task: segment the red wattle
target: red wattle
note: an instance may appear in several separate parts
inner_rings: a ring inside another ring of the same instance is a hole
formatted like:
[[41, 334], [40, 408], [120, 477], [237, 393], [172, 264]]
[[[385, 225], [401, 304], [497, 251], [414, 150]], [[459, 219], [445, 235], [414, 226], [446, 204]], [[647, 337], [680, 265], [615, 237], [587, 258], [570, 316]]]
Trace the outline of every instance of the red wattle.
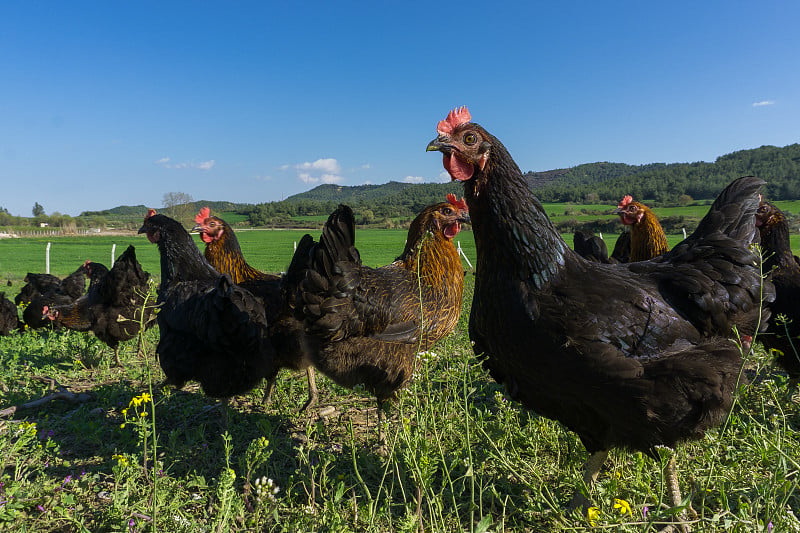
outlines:
[[443, 155], [443, 163], [444, 167], [448, 172], [453, 180], [464, 181], [468, 180], [474, 175], [474, 169], [473, 165], [460, 159], [459, 157], [452, 155]]

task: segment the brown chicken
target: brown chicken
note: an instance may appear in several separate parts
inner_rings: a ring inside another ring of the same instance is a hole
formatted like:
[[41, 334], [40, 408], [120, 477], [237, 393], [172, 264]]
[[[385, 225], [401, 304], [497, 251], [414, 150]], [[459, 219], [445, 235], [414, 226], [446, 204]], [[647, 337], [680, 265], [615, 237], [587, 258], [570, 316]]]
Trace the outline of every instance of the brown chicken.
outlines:
[[[732, 405], [742, 363], [739, 347], [728, 339], [735, 326], [742, 334], [753, 333], [770, 314], [760, 306], [775, 297], [771, 283], [762, 281], [758, 261], [748, 246], [756, 232], [757, 191], [764, 182], [751, 176], [734, 181], [719, 196], [694, 233], [662, 258], [634, 263], [606, 265], [587, 261], [570, 250], [530, 190], [517, 164], [499, 140], [473, 121], [465, 107], [454, 111], [437, 126], [438, 135], [427, 148], [442, 152], [444, 166], [453, 179], [463, 182], [477, 250], [476, 280], [469, 329], [473, 347], [494, 379], [504, 384], [510, 396], [543, 416], [557, 420], [576, 433], [590, 453], [583, 478], [588, 486], [597, 476], [610, 448], [625, 447], [657, 457], [657, 448], [700, 437], [724, 419]], [[672, 505], [682, 504], [673, 454], [666, 471]], [[578, 492], [572, 503], [583, 503]]]
[[794, 384], [800, 379], [800, 306], [800, 268], [791, 250], [788, 223], [782, 211], [769, 202], [761, 200], [756, 216], [756, 225], [759, 230], [764, 260], [764, 269], [775, 287], [776, 297], [771, 307], [773, 317], [765, 334], [759, 337], [765, 347], [777, 351], [777, 362], [785, 369]]
[[307, 264], [294, 260], [294, 268], [307, 267], [300, 288], [298, 308], [303, 314], [309, 334], [320, 340], [320, 348], [313, 353], [314, 366], [339, 384], [350, 388], [361, 384], [378, 399], [379, 416], [383, 416], [383, 405], [410, 382], [414, 373], [417, 352], [427, 349], [454, 329], [461, 311], [464, 270], [458, 252], [452, 242], [464, 223], [469, 221], [466, 204], [449, 194], [448, 201], [426, 207], [411, 223], [404, 252], [391, 264], [378, 268], [363, 266], [355, 243], [355, 224], [352, 209], [341, 204], [325, 224], [319, 243], [313, 243], [308, 234], [301, 242], [295, 257], [308, 257]]
[[[259, 271], [247, 263], [233, 229], [223, 219], [210, 215], [209, 207], [203, 207], [195, 218], [196, 224], [192, 231], [197, 231], [206, 245], [204, 257], [220, 274], [228, 274], [234, 283], [238, 284], [263, 300], [269, 325], [270, 338], [275, 351], [274, 364], [281, 368], [288, 368], [294, 370], [305, 370], [308, 383], [309, 396], [301, 410], [305, 410], [316, 404], [318, 397], [314, 368], [311, 363], [302, 321], [295, 318], [293, 309], [294, 287], [288, 289], [289, 280], [280, 276]], [[264, 401], [267, 402], [271, 396], [277, 376], [268, 380]]]
[[260, 271], [248, 264], [243, 255], [239, 243], [231, 226], [219, 217], [211, 216], [209, 207], [203, 207], [195, 217], [196, 224], [192, 230], [198, 232], [202, 241], [206, 244], [204, 255], [206, 259], [218, 272], [228, 274], [233, 282], [237, 285], [247, 281], [258, 280], [280, 281], [280, 276]]
[[614, 213], [619, 215], [622, 223], [631, 226], [629, 262], [645, 261], [665, 254], [669, 249], [665, 233], [655, 213], [644, 204], [634, 201], [630, 195], [626, 195], [621, 201]]

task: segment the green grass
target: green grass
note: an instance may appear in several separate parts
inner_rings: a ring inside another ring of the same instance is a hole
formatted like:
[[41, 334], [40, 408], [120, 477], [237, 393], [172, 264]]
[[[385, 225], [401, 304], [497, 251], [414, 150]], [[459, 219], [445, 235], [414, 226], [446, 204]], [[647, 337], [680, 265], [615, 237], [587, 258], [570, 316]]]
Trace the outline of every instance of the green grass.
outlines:
[[[306, 398], [305, 376], [281, 373], [271, 405], [263, 406], [260, 389], [234, 400], [227, 425], [196, 385], [179, 392], [158, 388], [163, 376], [153, 354], [159, 336], [156, 328], [144, 334], [146, 357], [137, 357], [135, 340], [121, 345], [122, 368], [112, 367], [113, 353], [93, 336], [74, 332], [29, 332], [0, 338], [0, 408], [29, 402], [50, 394], [49, 377], [72, 392], [90, 395], [80, 403], [53, 401], [0, 419], [0, 530], [36, 532], [62, 531], [177, 532], [212, 531], [411, 531], [574, 532], [593, 528], [585, 513], [567, 513], [566, 505], [581, 480], [581, 467], [587, 453], [572, 432], [507, 400], [473, 354], [466, 329], [474, 279], [468, 274], [462, 316], [456, 331], [421, 358], [414, 381], [393, 406], [387, 430], [389, 454], [377, 454], [376, 416], [373, 399], [318, 377], [322, 407], [334, 407], [334, 413], [322, 417], [318, 408], [309, 416], [296, 412]], [[766, 531], [770, 521], [776, 531], [799, 531], [800, 400], [760, 349], [746, 361], [753, 384], [741, 387], [728, 422], [699, 441], [679, 446], [676, 451], [682, 490], [699, 514], [694, 531]], [[657, 531], [674, 511], [666, 508], [661, 464], [637, 453], [615, 450], [590, 494], [598, 510], [594, 530], [632, 532]], [[278, 270], [287, 262], [300, 231], [237, 231], [246, 256], [261, 269]], [[88, 257], [106, 262], [112, 239], [90, 237], [81, 239], [53, 239], [52, 255], [66, 274]], [[402, 250], [405, 231], [357, 231], [358, 245], [368, 264], [384, 264]], [[0, 241], [0, 272], [23, 272], [42, 258], [44, 240]], [[147, 270], [158, 274], [156, 247], [142, 237], [116, 238], [118, 254], [131, 242]], [[460, 236], [468, 256], [475, 257], [471, 233]], [[279, 488], [257, 492], [256, 479]], [[628, 503], [632, 513], [620, 513], [618, 499]], [[152, 394], [153, 402], [141, 401], [144, 393]]]
[[[0, 478], [0, 530], [19, 531], [419, 531], [583, 531], [591, 528], [585, 513], [567, 513], [566, 504], [579, 482], [586, 452], [573, 433], [508, 401], [473, 356], [465, 327], [474, 277], [469, 276], [464, 311], [456, 331], [420, 359], [414, 382], [393, 406], [387, 430], [389, 454], [377, 454], [376, 416], [372, 399], [339, 387], [320, 375], [321, 405], [336, 408], [330, 416], [298, 414], [306, 394], [304, 376], [282, 373], [271, 406], [261, 405], [261, 389], [235, 399], [226, 426], [210, 400], [192, 385], [180, 393], [155, 386], [163, 377], [153, 356], [158, 330], [145, 333], [147, 357], [137, 358], [134, 340], [122, 345], [123, 368], [110, 368], [111, 352], [92, 336], [72, 332], [15, 334], [0, 339], [0, 407], [31, 401], [49, 394], [48, 385], [34, 376], [53, 378], [70, 391], [90, 394], [84, 403], [51, 402], [4, 419], [0, 433], [0, 455], [5, 463]], [[727, 424], [676, 450], [682, 487], [700, 516], [695, 523], [695, 531], [764, 531], [770, 521], [778, 532], [799, 528], [798, 474], [800, 406], [788, 391], [785, 378], [768, 368], [768, 358], [761, 352], [748, 360], [748, 368], [762, 377], [742, 389]], [[672, 512], [660, 506], [665, 495], [660, 464], [639, 454], [616, 450], [590, 494], [598, 510], [594, 525], [601, 531], [656, 531]], [[256, 479], [278, 486], [277, 493], [256, 495]], [[623, 499], [632, 511], [623, 515], [613, 506]], [[154, 403], [140, 401], [152, 388]]]

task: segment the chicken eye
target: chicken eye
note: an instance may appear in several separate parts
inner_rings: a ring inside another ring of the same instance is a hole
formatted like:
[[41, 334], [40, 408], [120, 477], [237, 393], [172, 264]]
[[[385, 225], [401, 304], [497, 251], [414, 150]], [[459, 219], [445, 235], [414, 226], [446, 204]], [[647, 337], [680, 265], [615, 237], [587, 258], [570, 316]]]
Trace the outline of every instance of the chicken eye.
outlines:
[[477, 136], [473, 133], [467, 133], [464, 137], [464, 143], [468, 145], [472, 145], [476, 143], [477, 141]]
[[451, 215], [453, 212], [451, 208], [447, 207], [446, 207], [442, 209], [442, 213], [445, 215]]

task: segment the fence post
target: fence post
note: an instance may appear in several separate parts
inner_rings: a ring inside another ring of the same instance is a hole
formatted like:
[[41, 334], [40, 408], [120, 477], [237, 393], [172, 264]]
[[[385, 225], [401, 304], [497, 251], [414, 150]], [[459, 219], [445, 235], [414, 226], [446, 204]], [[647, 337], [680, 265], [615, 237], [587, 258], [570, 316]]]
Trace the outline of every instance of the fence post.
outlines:
[[687, 237], [687, 235], [685, 227], [682, 228], [683, 235], [684, 241]]
[[114, 243], [112, 244], [111, 255], [111, 268], [113, 268], [114, 264], [115, 256], [116, 244]]
[[46, 246], [46, 259], [45, 272], [50, 275], [50, 254], [51, 242], [48, 242]]
[[470, 269], [474, 270], [474, 268], [472, 264], [462, 249], [460, 243], [460, 241], [457, 241], [457, 250], [459, 253], [467, 263], [469, 265]]

